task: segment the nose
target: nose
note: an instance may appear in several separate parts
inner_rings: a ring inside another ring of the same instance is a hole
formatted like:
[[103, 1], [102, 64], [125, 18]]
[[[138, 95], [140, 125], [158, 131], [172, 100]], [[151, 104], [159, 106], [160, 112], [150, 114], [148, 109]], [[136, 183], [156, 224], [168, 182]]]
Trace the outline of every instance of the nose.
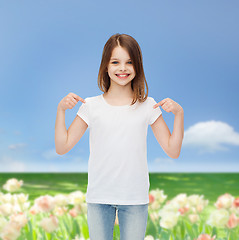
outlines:
[[120, 70], [125, 71], [126, 69], [126, 65], [124, 63], [120, 65]]

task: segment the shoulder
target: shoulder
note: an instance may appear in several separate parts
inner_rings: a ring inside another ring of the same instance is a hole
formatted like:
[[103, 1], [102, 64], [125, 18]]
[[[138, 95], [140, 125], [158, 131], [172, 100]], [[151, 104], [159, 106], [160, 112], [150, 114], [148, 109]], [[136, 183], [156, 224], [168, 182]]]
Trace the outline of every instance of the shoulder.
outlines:
[[100, 95], [98, 95], [96, 96], [86, 97], [85, 99], [86, 103], [91, 103], [98, 102]]
[[98, 96], [90, 96], [85, 98], [85, 101], [87, 102], [83, 103], [84, 104], [86, 108], [96, 108], [98, 105], [100, 99], [100, 95], [96, 95]]
[[154, 105], [156, 102], [154, 98], [149, 96], [148, 96], [146, 100], [145, 101], [146, 104], [149, 105]]

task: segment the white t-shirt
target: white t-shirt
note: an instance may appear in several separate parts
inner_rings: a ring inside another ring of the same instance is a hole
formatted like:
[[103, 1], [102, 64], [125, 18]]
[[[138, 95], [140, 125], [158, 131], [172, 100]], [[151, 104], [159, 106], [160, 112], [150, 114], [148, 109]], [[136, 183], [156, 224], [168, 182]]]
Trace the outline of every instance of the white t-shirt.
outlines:
[[156, 102], [152, 97], [147, 97], [146, 101], [142, 103], [137, 102], [133, 105], [114, 106], [107, 103], [102, 94], [97, 96], [85, 98], [86, 103], [82, 103], [77, 113], [88, 125], [89, 129], [89, 136], [90, 152], [88, 166], [88, 183], [86, 197], [86, 203], [93, 203], [115, 204], [124, 205], [133, 205], [149, 203], [149, 179], [147, 161], [147, 135], [148, 125], [151, 125], [162, 113], [159, 107], [153, 108]]

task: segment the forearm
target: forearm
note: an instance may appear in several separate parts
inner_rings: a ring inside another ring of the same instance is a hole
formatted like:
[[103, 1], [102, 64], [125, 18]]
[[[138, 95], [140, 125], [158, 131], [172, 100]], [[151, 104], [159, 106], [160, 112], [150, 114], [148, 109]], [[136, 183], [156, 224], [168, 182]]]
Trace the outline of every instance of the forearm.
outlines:
[[60, 109], [59, 110], [59, 106], [57, 109], [57, 113], [55, 127], [55, 147], [56, 151], [58, 154], [62, 154], [64, 153], [64, 149], [66, 145], [67, 139], [67, 131], [65, 123], [65, 111]]
[[174, 158], [178, 158], [180, 154], [182, 143], [184, 135], [184, 112], [183, 110], [175, 114], [175, 115], [173, 132], [169, 138], [169, 151]]

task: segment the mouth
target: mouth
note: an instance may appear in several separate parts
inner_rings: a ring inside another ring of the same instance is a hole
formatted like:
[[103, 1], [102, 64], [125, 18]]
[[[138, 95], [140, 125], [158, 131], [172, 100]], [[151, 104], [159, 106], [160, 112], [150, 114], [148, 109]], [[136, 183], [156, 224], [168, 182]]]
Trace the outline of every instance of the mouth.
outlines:
[[125, 79], [131, 74], [116, 74], [117, 77], [121, 79]]

